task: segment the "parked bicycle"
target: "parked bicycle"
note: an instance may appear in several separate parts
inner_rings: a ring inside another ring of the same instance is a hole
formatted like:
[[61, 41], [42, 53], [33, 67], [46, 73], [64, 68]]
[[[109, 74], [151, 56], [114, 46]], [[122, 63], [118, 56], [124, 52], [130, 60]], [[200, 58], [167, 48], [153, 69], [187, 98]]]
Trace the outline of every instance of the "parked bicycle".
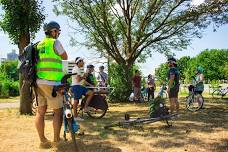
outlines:
[[72, 141], [73, 141], [76, 150], [78, 149], [77, 147], [76, 138], [75, 140], [75, 135], [79, 128], [78, 124], [74, 119], [73, 113], [72, 110], [71, 97], [68, 91], [69, 91], [70, 85], [66, 83], [58, 86], [54, 86], [52, 93], [52, 96], [55, 97], [57, 96], [57, 91], [61, 91], [62, 92], [64, 96], [63, 103], [63, 114], [64, 132], [64, 137], [65, 141], [67, 140], [66, 135], [68, 133], [70, 133]]
[[228, 87], [224, 88], [219, 88], [213, 91], [212, 96], [214, 98], [225, 98], [228, 93]]
[[190, 111], [195, 112], [193, 111], [197, 111], [203, 107], [204, 101], [204, 100], [203, 96], [195, 91], [196, 83], [194, 79], [193, 81], [194, 83], [188, 87], [189, 93], [189, 94], [186, 98], [186, 108]]

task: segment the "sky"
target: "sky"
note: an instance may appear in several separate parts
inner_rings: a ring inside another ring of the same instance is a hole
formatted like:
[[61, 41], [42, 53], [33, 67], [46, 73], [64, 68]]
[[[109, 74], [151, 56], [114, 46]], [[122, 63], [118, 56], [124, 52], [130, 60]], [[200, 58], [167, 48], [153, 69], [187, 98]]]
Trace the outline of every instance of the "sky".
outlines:
[[[68, 26], [75, 24], [65, 16], [57, 16], [52, 12], [53, 6], [53, 2], [49, 1], [44, 1], [42, 6], [45, 6], [45, 10], [44, 14], [46, 15], [45, 23], [53, 20], [58, 22], [61, 27], [61, 34], [59, 39], [67, 52], [70, 61], [74, 60], [78, 56], [82, 56], [85, 60], [86, 64], [94, 64], [96, 68], [95, 69], [96, 72], [101, 63], [97, 63], [97, 53], [93, 51], [89, 50], [84, 47], [80, 46], [74, 47], [76, 46], [70, 46], [70, 37], [73, 33], [73, 30]], [[180, 57], [187, 56], [193, 57], [201, 52], [206, 49], [228, 49], [228, 24], [217, 29], [217, 32], [213, 32], [212, 27], [209, 27], [203, 34], [203, 38], [199, 39], [194, 39], [189, 47], [185, 50], [180, 51], [175, 53], [177, 59], [182, 58]], [[158, 68], [159, 65], [166, 62], [166, 56], [156, 52], [151, 55], [153, 56], [146, 60], [146, 63], [140, 64], [140, 69], [143, 75], [145, 76], [149, 74], [154, 74], [155, 68]], [[17, 46], [12, 44], [7, 34], [0, 30], [0, 58], [6, 58], [7, 54], [8, 53], [15, 49], [17, 53], [19, 52]], [[44, 37], [44, 33], [42, 27], [36, 35], [34, 42], [41, 41]], [[203, 0], [193, 0], [193, 4], [196, 5], [199, 3], [203, 2]], [[73, 35], [78, 39], [84, 39], [79, 35]], [[3, 12], [0, 7], [0, 14], [4, 13]], [[105, 61], [105, 59], [102, 60]]]

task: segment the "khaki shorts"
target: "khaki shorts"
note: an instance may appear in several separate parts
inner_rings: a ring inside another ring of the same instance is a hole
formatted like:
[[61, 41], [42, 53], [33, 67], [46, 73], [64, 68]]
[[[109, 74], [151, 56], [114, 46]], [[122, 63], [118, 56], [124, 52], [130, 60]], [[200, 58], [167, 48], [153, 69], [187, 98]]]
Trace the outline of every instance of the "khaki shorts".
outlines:
[[38, 107], [45, 106], [46, 106], [47, 104], [48, 108], [54, 109], [58, 109], [63, 107], [63, 95], [62, 95], [58, 92], [57, 91], [57, 95], [56, 97], [52, 97], [52, 92], [53, 86], [42, 84], [37, 84], [37, 90], [38, 100], [37, 98], [38, 102]]

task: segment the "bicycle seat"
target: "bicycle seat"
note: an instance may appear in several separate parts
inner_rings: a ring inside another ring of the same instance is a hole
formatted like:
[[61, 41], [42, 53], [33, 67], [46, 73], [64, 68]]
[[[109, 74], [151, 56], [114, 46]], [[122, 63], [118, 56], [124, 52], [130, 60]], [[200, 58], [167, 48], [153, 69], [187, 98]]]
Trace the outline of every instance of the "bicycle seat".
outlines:
[[70, 85], [67, 80], [73, 75], [76, 75], [78, 73], [70, 73], [65, 75], [64, 75], [61, 80], [61, 84], [53, 87], [52, 93], [52, 97], [56, 97], [57, 95], [57, 93], [56, 92], [60, 90], [68, 90], [70, 87]]

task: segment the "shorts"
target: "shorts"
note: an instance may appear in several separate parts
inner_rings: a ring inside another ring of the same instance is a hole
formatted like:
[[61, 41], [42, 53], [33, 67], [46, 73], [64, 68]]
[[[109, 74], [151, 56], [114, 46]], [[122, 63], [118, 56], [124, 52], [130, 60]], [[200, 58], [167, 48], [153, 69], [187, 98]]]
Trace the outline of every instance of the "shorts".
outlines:
[[170, 88], [169, 97], [170, 98], [178, 98], [179, 86], [171, 89]]
[[141, 89], [136, 87], [134, 87], [134, 97], [138, 99], [140, 98], [141, 93]]
[[74, 87], [73, 85], [71, 89], [74, 95], [74, 100], [78, 100], [82, 98], [82, 94], [83, 95], [85, 96], [88, 91], [88, 88], [85, 87], [81, 85], [74, 85]]
[[52, 97], [52, 93], [53, 87], [54, 86], [42, 84], [37, 84], [37, 95], [38, 107], [45, 106], [46, 106], [47, 104], [48, 108], [55, 109], [59, 109], [63, 107], [63, 95], [58, 92], [57, 91], [57, 95], [56, 97]]

